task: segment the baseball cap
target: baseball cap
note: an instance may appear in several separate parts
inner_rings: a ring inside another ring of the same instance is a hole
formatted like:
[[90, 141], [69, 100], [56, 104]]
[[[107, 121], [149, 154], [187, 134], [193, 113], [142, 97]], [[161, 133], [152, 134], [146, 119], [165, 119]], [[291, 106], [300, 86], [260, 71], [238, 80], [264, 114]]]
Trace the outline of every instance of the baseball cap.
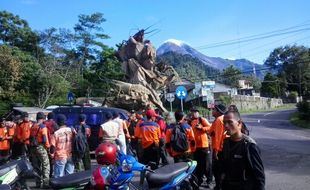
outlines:
[[219, 105], [215, 105], [214, 108], [215, 109], [217, 109], [215, 110], [221, 113], [221, 114], [225, 114], [226, 110], [226, 106], [225, 106], [222, 104], [217, 104]]

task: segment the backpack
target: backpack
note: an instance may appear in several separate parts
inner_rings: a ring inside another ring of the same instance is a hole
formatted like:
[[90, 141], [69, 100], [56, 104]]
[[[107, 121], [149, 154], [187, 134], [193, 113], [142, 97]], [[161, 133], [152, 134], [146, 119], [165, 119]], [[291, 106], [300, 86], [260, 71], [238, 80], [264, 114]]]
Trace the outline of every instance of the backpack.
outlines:
[[42, 124], [39, 124], [38, 128], [35, 135], [34, 136], [30, 135], [29, 140], [30, 146], [33, 147], [37, 147], [41, 144], [38, 142], [37, 136], [39, 132], [40, 128], [44, 128], [46, 126], [42, 126]]
[[188, 150], [189, 146], [186, 133], [186, 130], [178, 124], [177, 124], [172, 131], [170, 142], [172, 149], [177, 152], [184, 152]]
[[[80, 127], [76, 129], [76, 133], [73, 139], [72, 147], [73, 146], [72, 150], [74, 155], [76, 158], [77, 159], [81, 159], [83, 158], [85, 153], [87, 149], [87, 140], [83, 131], [84, 126], [78, 126]], [[85, 132], [85, 129], [84, 130]]]

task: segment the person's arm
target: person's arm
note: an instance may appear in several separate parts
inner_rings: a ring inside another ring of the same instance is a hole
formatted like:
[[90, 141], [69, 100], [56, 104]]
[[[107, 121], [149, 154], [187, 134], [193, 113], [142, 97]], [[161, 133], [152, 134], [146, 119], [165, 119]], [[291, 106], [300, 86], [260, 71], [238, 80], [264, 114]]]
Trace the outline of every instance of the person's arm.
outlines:
[[42, 136], [42, 144], [44, 144], [45, 148], [49, 148], [48, 133], [47, 135], [48, 132], [46, 127], [44, 126], [45, 127], [41, 128]]
[[192, 128], [188, 128], [190, 129], [187, 129], [188, 133], [188, 139], [190, 143], [191, 150], [194, 150], [196, 145], [194, 133]]
[[51, 138], [50, 146], [51, 144], [50, 149], [50, 153], [52, 156], [53, 157], [55, 152], [56, 142], [56, 138], [54, 134], [52, 134], [50, 138]]
[[171, 129], [167, 129], [165, 133], [165, 146], [167, 151], [170, 156], [172, 156], [172, 151], [170, 142], [171, 140]]
[[102, 142], [104, 134], [102, 127], [100, 125], [99, 133], [98, 134], [100, 143], [101, 142]]
[[202, 118], [201, 119], [202, 131], [207, 132], [210, 130], [211, 126], [211, 124], [206, 120], [208, 119]]
[[257, 145], [253, 143], [251, 143], [248, 148], [248, 154], [250, 165], [252, 169], [252, 172], [254, 176], [254, 184], [253, 186], [255, 190], [265, 190], [265, 176], [263, 163], [260, 155], [260, 151]]

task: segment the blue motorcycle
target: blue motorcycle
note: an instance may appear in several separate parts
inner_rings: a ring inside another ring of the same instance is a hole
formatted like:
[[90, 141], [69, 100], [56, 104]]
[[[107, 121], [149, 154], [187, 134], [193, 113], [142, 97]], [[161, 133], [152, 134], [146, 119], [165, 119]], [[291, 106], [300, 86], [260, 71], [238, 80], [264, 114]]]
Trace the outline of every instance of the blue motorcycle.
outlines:
[[[143, 189], [158, 189], [162, 190], [179, 189], [187, 189], [185, 190], [199, 189], [194, 176], [193, 177], [193, 173], [197, 165], [196, 161], [191, 160], [187, 162], [183, 162], [172, 164], [167, 165], [152, 171], [149, 167], [138, 162], [133, 156], [129, 155], [119, 155], [119, 162], [120, 164], [118, 168], [119, 175], [124, 177], [130, 175], [130, 179], [125, 182], [128, 183], [129, 181], [128, 187], [131, 189]], [[134, 177], [134, 172], [140, 172], [140, 184], [136, 185], [130, 180]], [[144, 182], [145, 184], [145, 178], [147, 183], [145, 188]]]

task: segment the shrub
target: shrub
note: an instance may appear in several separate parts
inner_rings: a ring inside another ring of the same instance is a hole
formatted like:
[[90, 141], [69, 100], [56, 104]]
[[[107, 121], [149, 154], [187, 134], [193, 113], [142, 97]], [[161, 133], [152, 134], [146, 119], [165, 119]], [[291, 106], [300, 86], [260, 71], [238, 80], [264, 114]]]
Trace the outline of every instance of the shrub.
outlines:
[[300, 114], [298, 115], [300, 115], [300, 119], [306, 120], [310, 120], [310, 103], [306, 101], [302, 101], [302, 102], [297, 103], [297, 108]]

